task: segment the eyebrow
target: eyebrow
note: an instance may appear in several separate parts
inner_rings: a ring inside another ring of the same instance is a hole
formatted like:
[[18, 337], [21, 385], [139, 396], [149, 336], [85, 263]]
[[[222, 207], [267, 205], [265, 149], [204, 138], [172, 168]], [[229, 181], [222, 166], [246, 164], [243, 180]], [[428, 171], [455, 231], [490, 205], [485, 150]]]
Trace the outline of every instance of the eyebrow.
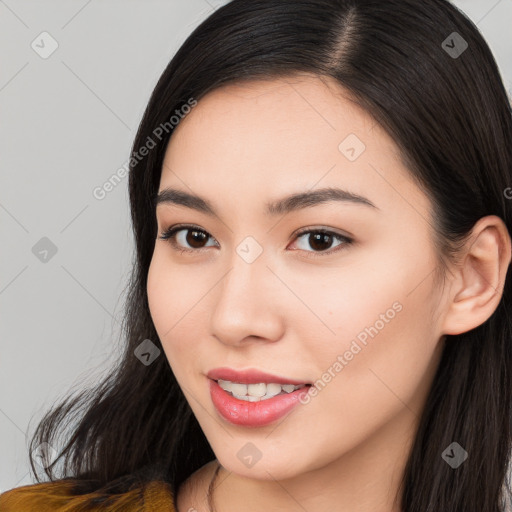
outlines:
[[[266, 209], [265, 214], [271, 216], [275, 216], [310, 207], [330, 202], [343, 202], [363, 205], [379, 210], [369, 199], [359, 195], [342, 189], [329, 187], [305, 192], [295, 193], [275, 201], [266, 203]], [[165, 188], [158, 193], [156, 197], [156, 206], [163, 204], [174, 204], [179, 205], [199, 211], [208, 215], [218, 216], [216, 211], [211, 202], [199, 196], [180, 190], [172, 188]]]

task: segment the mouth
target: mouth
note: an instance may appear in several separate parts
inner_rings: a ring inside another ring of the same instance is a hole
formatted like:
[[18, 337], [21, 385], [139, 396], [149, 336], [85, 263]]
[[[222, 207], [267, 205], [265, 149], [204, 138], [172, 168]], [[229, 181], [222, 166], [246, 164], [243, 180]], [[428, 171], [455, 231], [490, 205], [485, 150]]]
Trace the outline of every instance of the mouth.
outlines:
[[299, 381], [265, 373], [258, 370], [246, 370], [242, 371], [226, 368], [219, 368], [208, 373], [209, 390], [213, 406], [222, 418], [232, 424], [243, 427], [263, 427], [275, 422], [287, 415], [300, 404], [308, 393], [312, 383]]
[[222, 379], [208, 379], [212, 403], [219, 414], [223, 419], [234, 425], [245, 427], [263, 427], [275, 422], [289, 413], [300, 404], [309, 391], [311, 384], [281, 384], [273, 382], [254, 382], [250, 383], [230, 381]]
[[268, 373], [264, 371], [256, 369], [251, 369], [239, 370], [227, 367], [211, 369], [206, 375], [210, 379], [217, 381], [225, 381], [237, 384], [271, 384], [276, 383], [280, 385], [306, 385], [311, 383], [301, 380], [297, 380], [273, 374]]
[[250, 384], [219, 379], [212, 379], [218, 384], [220, 388], [235, 398], [249, 402], [257, 402], [271, 399], [277, 396], [290, 394], [297, 390], [311, 386], [312, 385], [308, 383], [296, 385], [292, 384], [270, 383], [262, 382]]

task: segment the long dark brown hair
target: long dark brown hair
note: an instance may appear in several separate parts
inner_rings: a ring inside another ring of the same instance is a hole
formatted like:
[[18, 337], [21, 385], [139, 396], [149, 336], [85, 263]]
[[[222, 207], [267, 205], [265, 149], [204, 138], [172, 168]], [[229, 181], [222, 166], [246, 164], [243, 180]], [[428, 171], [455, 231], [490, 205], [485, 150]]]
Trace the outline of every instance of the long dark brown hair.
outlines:
[[[157, 144], [144, 156], [130, 161], [129, 190], [136, 252], [123, 325], [124, 352], [119, 361], [99, 385], [68, 396], [40, 421], [31, 442], [30, 452], [43, 442], [58, 447], [65, 427], [74, 422], [55, 463], [44, 471], [49, 479], [75, 478], [77, 494], [111, 488], [114, 481], [118, 490], [153, 479], [167, 480], [174, 491], [191, 473], [215, 457], [164, 356], [145, 366], [133, 353], [145, 338], [162, 348], [150, 315], [146, 290], [147, 276], [157, 234], [155, 203], [166, 146], [173, 132], [168, 120], [193, 98], [197, 102], [207, 93], [224, 84], [256, 79], [272, 79], [306, 72], [334, 78], [394, 139], [413, 177], [429, 195], [435, 210], [435, 233], [442, 261], [451, 261], [477, 221], [483, 216], [498, 215], [512, 233], [511, 201], [503, 191], [512, 186], [512, 109], [494, 57], [475, 25], [447, 0], [234, 0], [214, 12], [192, 32], [169, 63], [155, 87], [134, 140], [132, 156], [151, 139]], [[503, 512], [505, 483], [511, 450], [512, 346], [512, 280], [508, 274], [501, 301], [492, 316], [480, 326], [465, 333], [449, 336], [425, 407], [403, 477], [400, 493], [401, 509], [406, 512]], [[440, 455], [453, 441], [459, 443], [470, 456], [456, 471]], [[36, 469], [31, 456], [31, 466], [39, 482]]]

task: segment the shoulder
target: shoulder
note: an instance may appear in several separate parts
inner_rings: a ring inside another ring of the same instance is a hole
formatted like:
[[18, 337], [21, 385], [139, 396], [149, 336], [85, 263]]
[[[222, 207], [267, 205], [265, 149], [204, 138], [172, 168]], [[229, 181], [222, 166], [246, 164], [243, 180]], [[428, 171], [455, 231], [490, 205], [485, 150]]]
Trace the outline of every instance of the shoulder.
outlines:
[[192, 509], [198, 512], [208, 511], [207, 500], [206, 502], [207, 491], [215, 471], [219, 463], [214, 459], [201, 467], [188, 477], [178, 489], [176, 501], [178, 512], [186, 512]]
[[76, 495], [71, 492], [74, 486], [73, 480], [58, 480], [53, 482], [40, 483], [14, 488], [0, 495], [0, 511], [5, 512], [92, 512], [97, 509], [106, 512], [156, 512], [163, 510], [170, 512], [175, 512], [173, 496], [168, 483], [161, 481], [148, 482], [143, 489], [137, 488], [127, 492], [113, 495], [100, 492], [92, 492], [87, 494]]

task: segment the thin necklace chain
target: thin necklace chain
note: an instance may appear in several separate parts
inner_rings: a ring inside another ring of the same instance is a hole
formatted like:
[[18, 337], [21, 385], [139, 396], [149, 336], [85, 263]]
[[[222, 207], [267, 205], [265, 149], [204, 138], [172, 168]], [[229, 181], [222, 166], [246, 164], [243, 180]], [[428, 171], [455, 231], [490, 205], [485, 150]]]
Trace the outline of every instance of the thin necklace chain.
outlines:
[[218, 461], [217, 463], [217, 467], [210, 482], [207, 493], [208, 505], [209, 512], [214, 512], [213, 501], [213, 496], [214, 484], [219, 471], [221, 467], [220, 463]]

